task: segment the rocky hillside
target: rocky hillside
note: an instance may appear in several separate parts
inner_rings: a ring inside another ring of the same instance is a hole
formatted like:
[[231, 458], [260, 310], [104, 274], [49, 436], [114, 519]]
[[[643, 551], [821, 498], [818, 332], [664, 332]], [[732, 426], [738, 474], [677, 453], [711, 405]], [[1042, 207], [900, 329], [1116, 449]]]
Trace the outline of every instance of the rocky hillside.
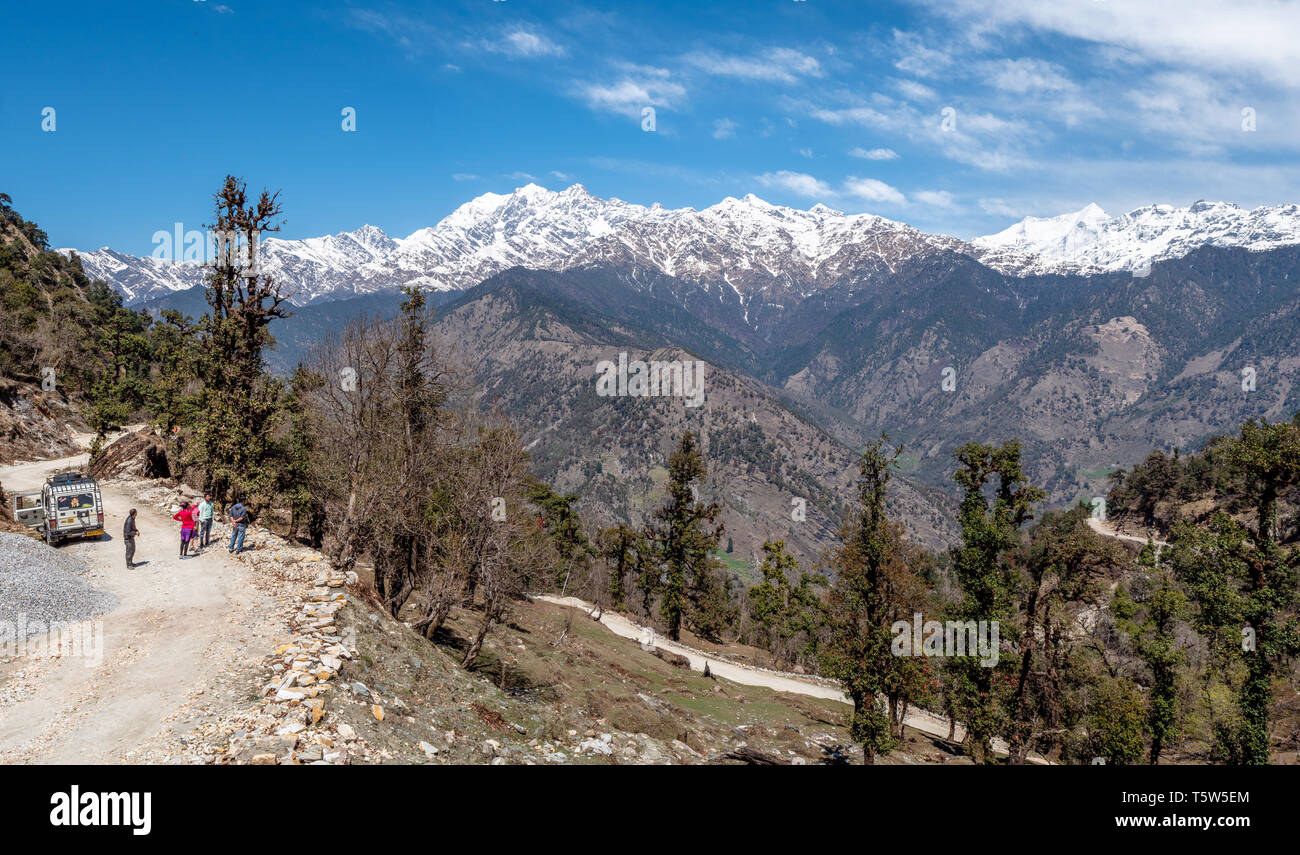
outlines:
[[1300, 263], [1300, 249], [1290, 248], [1262, 252], [1204, 247], [1179, 260], [1157, 263], [1145, 278], [1122, 275], [1008, 278], [960, 255], [914, 261], [897, 275], [897, 291], [839, 314], [807, 344], [785, 353], [774, 381], [802, 400], [835, 408], [846, 416], [838, 425], [857, 426], [863, 438], [885, 428], [910, 444], [915, 474], [929, 483], [944, 484], [951, 469], [951, 450], [967, 440], [1023, 439], [1033, 479], [1048, 486], [1055, 502], [1105, 493], [1109, 469], [1141, 460], [1151, 449], [1195, 448], [1211, 435], [1252, 416], [1287, 417], [1300, 408], [1300, 393], [1292, 379], [1300, 362], [1300, 301], [1291, 278]]
[[[685, 429], [699, 433], [709, 470], [708, 497], [724, 504], [723, 521], [735, 545], [732, 560], [743, 564], [759, 553], [763, 539], [783, 537], [809, 566], [831, 541], [856, 492], [856, 453], [783, 404], [765, 384], [719, 365], [706, 340], [692, 354], [665, 335], [593, 314], [586, 305], [560, 295], [561, 285], [552, 275], [513, 270], [485, 283], [442, 313], [435, 328], [468, 368], [481, 407], [501, 406], [521, 432], [538, 475], [562, 491], [580, 494], [583, 517], [606, 526], [618, 521], [641, 523], [662, 501], [668, 451]], [[674, 397], [602, 397], [596, 394], [597, 364], [603, 360], [617, 361], [621, 352], [630, 360], [707, 360], [704, 405], [692, 408]], [[945, 497], [900, 479], [891, 498], [892, 511], [907, 523], [913, 538], [936, 549], [953, 541]], [[619, 303], [616, 281], [603, 282], [612, 303]], [[647, 307], [648, 317], [668, 318], [667, 308]], [[806, 506], [806, 520], [791, 519], [796, 505]]]

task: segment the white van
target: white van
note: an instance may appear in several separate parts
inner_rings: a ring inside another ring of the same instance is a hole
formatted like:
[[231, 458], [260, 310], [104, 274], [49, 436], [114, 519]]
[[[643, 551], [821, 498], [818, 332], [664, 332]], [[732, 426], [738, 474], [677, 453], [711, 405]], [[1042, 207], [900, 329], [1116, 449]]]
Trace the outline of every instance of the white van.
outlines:
[[97, 538], [104, 534], [104, 510], [100, 490], [94, 479], [79, 473], [63, 473], [51, 477], [41, 490], [15, 494], [13, 498], [13, 519], [40, 530], [47, 544], [53, 546], [66, 539], [74, 537]]

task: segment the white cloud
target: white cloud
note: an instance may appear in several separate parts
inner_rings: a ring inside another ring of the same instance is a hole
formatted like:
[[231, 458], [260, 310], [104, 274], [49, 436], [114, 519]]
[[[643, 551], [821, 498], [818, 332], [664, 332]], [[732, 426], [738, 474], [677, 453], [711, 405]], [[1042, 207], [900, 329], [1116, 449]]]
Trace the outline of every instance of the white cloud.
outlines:
[[797, 151], [801, 156], [807, 159], [812, 159], [814, 155], [812, 148], [802, 148]]
[[913, 106], [876, 93], [873, 97], [874, 107], [861, 104], [839, 107], [803, 105], [810, 116], [833, 125], [858, 125], [891, 134], [900, 134], [913, 141], [927, 144], [951, 160], [985, 170], [1004, 172], [1014, 167], [1026, 167], [1032, 163], [1024, 151], [1025, 144], [1035, 136], [1025, 121], [1002, 118], [991, 113], [957, 110], [954, 127], [945, 131], [942, 112], [936, 109], [922, 111]]
[[946, 52], [926, 47], [917, 35], [899, 30], [893, 30], [893, 41], [899, 57], [894, 66], [903, 71], [922, 77], [935, 77], [942, 73], [952, 62], [951, 56]]
[[1077, 86], [1065, 75], [1063, 67], [1043, 60], [1032, 58], [1020, 58], [985, 62], [980, 65], [985, 78], [990, 84], [1003, 91], [1021, 94], [1033, 92], [1056, 92], [1073, 91]]
[[980, 209], [987, 214], [994, 216], [1023, 219], [1023, 209], [999, 198], [982, 198], [977, 201]]
[[913, 192], [912, 196], [914, 200], [928, 206], [947, 209], [955, 208], [955, 198], [951, 192], [940, 190], [922, 190]]
[[574, 176], [564, 172], [556, 170], [551, 170], [549, 174], [558, 180], [564, 182], [569, 182], [573, 180]]
[[726, 118], [715, 119], [712, 135], [715, 139], [727, 139], [733, 137], [737, 126], [736, 122]]
[[610, 112], [633, 118], [640, 118], [643, 107], [670, 108], [684, 100], [687, 91], [682, 85], [660, 76], [635, 78], [630, 76], [609, 84], [587, 83], [577, 85], [576, 93], [591, 109]]
[[695, 52], [683, 57], [687, 63], [709, 74], [758, 81], [792, 83], [802, 77], [823, 77], [823, 72], [818, 61], [814, 58], [788, 48], [773, 48], [754, 56], [725, 55], [709, 52]]
[[523, 180], [531, 182], [534, 182], [536, 179], [534, 175], [520, 171], [516, 171], [507, 175], [506, 178], [513, 180]]
[[860, 147], [856, 147], [848, 152], [850, 156], [863, 159], [881, 161], [898, 159], [899, 155], [892, 149], [888, 148], [875, 148], [868, 150]]
[[802, 197], [820, 199], [833, 198], [836, 194], [827, 183], [807, 174], [784, 170], [773, 173], [765, 173], [757, 177], [758, 182], [765, 187], [778, 188]]
[[460, 182], [471, 181], [477, 181], [482, 180], [482, 177], [476, 174], [470, 173], [453, 173], [452, 176], [453, 180]]
[[1249, 75], [1291, 87], [1300, 87], [1300, 3], [1271, 0], [1181, 0], [1177, 2], [1097, 2], [1093, 0], [971, 0], [957, 5], [947, 0], [926, 0], [938, 12], [956, 19], [960, 25], [1003, 34], [1017, 26], [1037, 31], [1060, 34], [1100, 45], [1126, 49], [1153, 61], [1227, 73]]
[[919, 101], [924, 101], [933, 100], [936, 96], [935, 91], [929, 87], [915, 81], [907, 80], [896, 80], [893, 85], [904, 97]]
[[481, 44], [485, 50], [517, 58], [531, 58], [564, 55], [565, 49], [543, 35], [520, 26], [503, 33], [499, 39], [485, 41]]
[[905, 194], [884, 182], [870, 178], [859, 178], [851, 175], [845, 182], [844, 189], [846, 194], [866, 201], [893, 204], [903, 204], [906, 200]]

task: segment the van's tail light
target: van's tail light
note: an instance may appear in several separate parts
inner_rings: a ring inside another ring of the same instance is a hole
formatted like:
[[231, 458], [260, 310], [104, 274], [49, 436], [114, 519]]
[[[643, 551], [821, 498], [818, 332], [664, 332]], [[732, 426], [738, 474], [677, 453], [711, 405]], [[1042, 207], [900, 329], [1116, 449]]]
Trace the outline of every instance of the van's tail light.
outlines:
[[48, 524], [51, 529], [57, 528], [58, 523], [57, 518], [48, 518]]

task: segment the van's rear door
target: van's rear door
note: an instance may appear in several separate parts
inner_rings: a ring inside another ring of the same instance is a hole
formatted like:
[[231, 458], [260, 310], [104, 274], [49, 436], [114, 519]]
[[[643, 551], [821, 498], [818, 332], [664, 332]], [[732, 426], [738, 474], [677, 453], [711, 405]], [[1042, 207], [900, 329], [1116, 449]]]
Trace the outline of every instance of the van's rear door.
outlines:
[[99, 509], [96, 487], [91, 483], [80, 482], [72, 484], [56, 486], [50, 491], [56, 507], [59, 532], [76, 533], [99, 528], [98, 517]]
[[12, 503], [13, 516], [15, 520], [28, 526], [38, 528], [44, 524], [44, 505], [41, 491], [13, 494]]

